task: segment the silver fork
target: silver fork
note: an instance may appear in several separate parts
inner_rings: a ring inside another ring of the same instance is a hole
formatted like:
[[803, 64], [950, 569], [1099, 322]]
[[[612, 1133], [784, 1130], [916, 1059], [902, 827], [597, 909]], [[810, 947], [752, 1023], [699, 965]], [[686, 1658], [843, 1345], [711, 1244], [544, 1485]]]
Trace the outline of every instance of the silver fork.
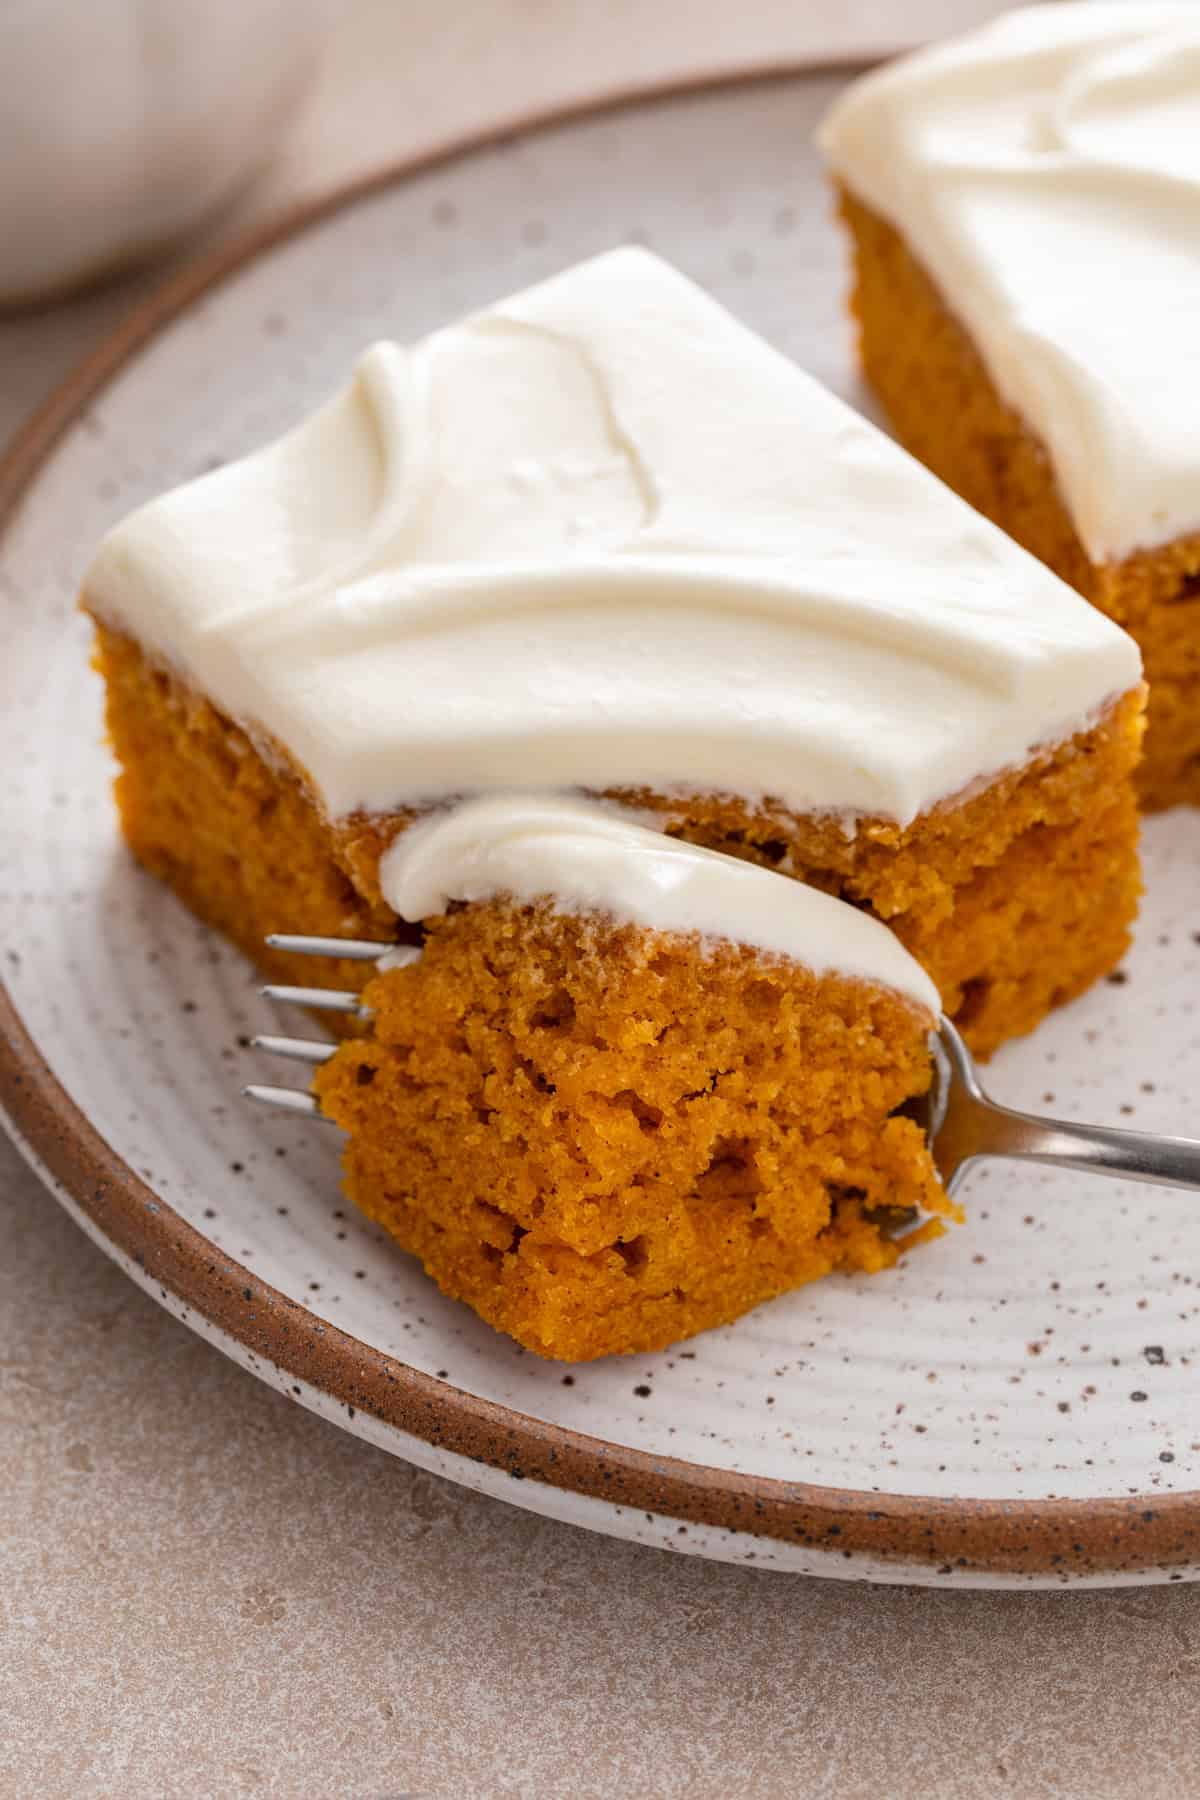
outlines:
[[[1002, 1157], [1172, 1187], [1200, 1189], [1200, 1141], [1057, 1120], [1021, 1112], [995, 1103], [983, 1089], [972, 1057], [955, 1026], [945, 1016], [930, 1041], [934, 1070], [930, 1091], [905, 1109], [924, 1127], [935, 1162], [947, 1192], [953, 1194], [971, 1167], [987, 1157]], [[393, 966], [408, 966], [420, 959], [420, 948], [358, 940], [276, 934], [267, 938], [268, 946], [293, 953], [375, 963], [388, 956]], [[363, 1017], [369, 1016], [355, 992], [270, 984], [261, 989], [263, 996], [279, 1002]], [[317, 1067], [336, 1053], [336, 1043], [262, 1034], [252, 1039], [253, 1047]], [[242, 1089], [247, 1097], [282, 1111], [323, 1118], [314, 1096], [303, 1090], [251, 1084]]]
[[[420, 959], [421, 948], [366, 940], [290, 934], [269, 934], [265, 940], [268, 947], [296, 954], [379, 964], [385, 957], [391, 967], [409, 966]], [[366, 1019], [370, 1016], [356, 991], [269, 984], [260, 987], [260, 995], [275, 1002]], [[339, 1046], [334, 1042], [260, 1033], [251, 1039], [251, 1047], [316, 1068], [330, 1059]], [[245, 1097], [275, 1109], [300, 1116], [325, 1119], [314, 1096], [305, 1090], [250, 1083], [241, 1090]]]
[[1002, 1106], [988, 1096], [982, 1086], [973, 1059], [955, 1026], [944, 1015], [931, 1042], [935, 1073], [930, 1092], [918, 1103], [934, 1159], [947, 1192], [953, 1193], [970, 1167], [986, 1157], [1002, 1157], [1171, 1187], [1200, 1189], [1200, 1141], [1042, 1117]]

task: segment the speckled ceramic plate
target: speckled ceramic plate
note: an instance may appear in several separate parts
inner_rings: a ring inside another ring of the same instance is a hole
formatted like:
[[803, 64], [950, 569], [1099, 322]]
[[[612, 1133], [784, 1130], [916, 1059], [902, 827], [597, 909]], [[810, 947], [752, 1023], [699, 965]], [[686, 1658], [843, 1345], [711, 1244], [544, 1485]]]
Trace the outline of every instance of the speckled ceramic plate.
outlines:
[[[256, 1114], [237, 1098], [241, 1082], [268, 1074], [245, 1047], [251, 1032], [276, 1026], [247, 966], [130, 863], [115, 832], [87, 634], [72, 601], [90, 547], [116, 517], [144, 497], [254, 446], [314, 406], [375, 335], [406, 337], [622, 239], [651, 243], [825, 380], [854, 399], [841, 249], [808, 140], [840, 78], [825, 74], [656, 101], [528, 134], [386, 181], [186, 277], [142, 312], [36, 420], [4, 470], [9, 517], [0, 559], [3, 975], [0, 1084], [19, 1142], [84, 1228], [172, 1311], [262, 1378], [395, 1453], [525, 1507], [664, 1547], [825, 1575], [968, 1585], [1173, 1580], [1200, 1574], [1200, 1203], [1187, 1196], [996, 1166], [967, 1189], [970, 1223], [883, 1277], [821, 1283], [670, 1353], [567, 1370], [522, 1353], [450, 1302], [339, 1198], [337, 1134]], [[994, 1063], [993, 1087], [1010, 1102], [1175, 1131], [1195, 1130], [1200, 1074], [1200, 935], [1194, 929], [1200, 817], [1175, 814], [1147, 828], [1147, 904], [1128, 968]]]

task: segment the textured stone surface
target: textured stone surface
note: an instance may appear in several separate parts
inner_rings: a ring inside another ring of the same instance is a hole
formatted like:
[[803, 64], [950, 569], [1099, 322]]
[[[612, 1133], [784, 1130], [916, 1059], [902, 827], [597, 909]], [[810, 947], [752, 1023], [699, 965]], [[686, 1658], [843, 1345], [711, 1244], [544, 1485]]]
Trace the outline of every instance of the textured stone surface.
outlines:
[[4, 1472], [0, 1605], [0, 1794], [127, 1797], [268, 1794], [289, 1796], [640, 1795], [720, 1800], [733, 1794], [979, 1800], [988, 1795], [1172, 1798], [1194, 1790], [1194, 1746], [1200, 1739], [1200, 1589], [1181, 1588], [1081, 1595], [969, 1595], [819, 1583], [671, 1556], [544, 1521], [415, 1472], [286, 1402], [203, 1344], [140, 1293], [82, 1236], [0, 1142], [0, 1467]]

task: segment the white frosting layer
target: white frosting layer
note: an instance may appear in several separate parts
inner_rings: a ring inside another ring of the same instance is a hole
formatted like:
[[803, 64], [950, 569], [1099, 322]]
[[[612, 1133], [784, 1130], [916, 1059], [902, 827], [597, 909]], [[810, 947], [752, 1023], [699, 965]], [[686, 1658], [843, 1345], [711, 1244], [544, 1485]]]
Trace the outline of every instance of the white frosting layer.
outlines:
[[1163, 5], [1152, 0], [1074, 0], [1016, 11], [954, 43], [916, 54], [852, 85], [826, 119], [819, 138], [832, 168], [854, 193], [898, 228], [972, 336], [1001, 395], [1045, 443], [1078, 534], [1093, 561], [1102, 562], [1200, 530], [1200, 10], [1192, 0]]
[[845, 902], [753, 864], [685, 843], [634, 823], [616, 809], [573, 797], [489, 796], [424, 818], [401, 833], [380, 861], [382, 895], [401, 918], [416, 921], [444, 912], [449, 900], [480, 901], [507, 894], [523, 904], [550, 897], [560, 910], [601, 914], [663, 931], [732, 940], [793, 960], [819, 975], [837, 973], [896, 990], [936, 1018], [941, 1006], [934, 983], [884, 924]]
[[367, 352], [350, 386], [286, 439], [147, 505], [107, 537], [84, 583], [91, 605], [182, 671], [234, 718], [275, 738], [308, 773], [330, 815], [429, 803], [484, 790], [625, 786], [770, 797], [795, 810], [881, 814], [906, 822], [932, 804], [1070, 734], [1140, 676], [1134, 643], [855, 414], [655, 256], [625, 248], [580, 266], [406, 349], [386, 342]]

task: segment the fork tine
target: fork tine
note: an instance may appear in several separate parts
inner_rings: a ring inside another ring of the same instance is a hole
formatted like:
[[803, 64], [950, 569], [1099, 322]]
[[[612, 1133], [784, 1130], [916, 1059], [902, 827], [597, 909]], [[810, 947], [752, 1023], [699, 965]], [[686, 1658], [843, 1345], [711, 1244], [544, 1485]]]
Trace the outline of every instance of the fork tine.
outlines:
[[305, 1091], [257, 1084], [244, 1086], [242, 1092], [245, 1097], [277, 1110], [300, 1116], [316, 1118], [328, 1123], [333, 1123], [321, 1111], [315, 1098]]
[[269, 947], [294, 954], [324, 956], [356, 961], [374, 961], [397, 946], [393, 943], [300, 934], [270, 933], [265, 941]]
[[273, 1001], [301, 1006], [312, 1009], [353, 1014], [364, 1014], [358, 995], [351, 991], [320, 988], [309, 988], [277, 984], [268, 984], [259, 989], [262, 996]]
[[314, 1040], [264, 1034], [252, 1038], [251, 1047], [285, 1058], [313, 1065], [323, 1064], [336, 1054], [337, 1045]]

